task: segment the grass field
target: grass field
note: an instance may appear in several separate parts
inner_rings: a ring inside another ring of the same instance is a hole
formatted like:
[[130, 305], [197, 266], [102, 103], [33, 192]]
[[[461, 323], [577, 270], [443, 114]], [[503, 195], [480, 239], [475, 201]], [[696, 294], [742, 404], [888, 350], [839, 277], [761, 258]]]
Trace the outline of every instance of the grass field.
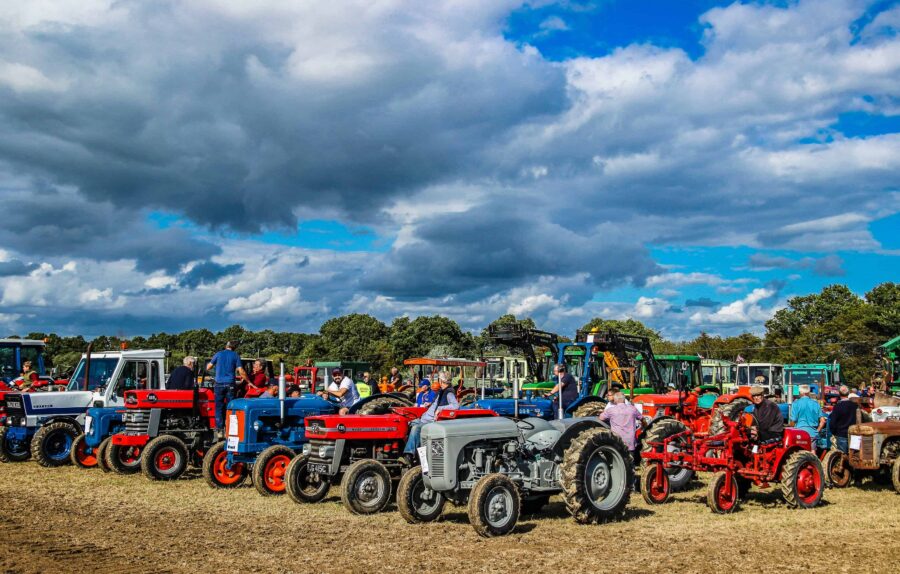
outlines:
[[352, 516], [343, 508], [335, 492], [321, 505], [298, 506], [285, 497], [263, 498], [249, 485], [230, 491], [214, 491], [196, 474], [172, 483], [152, 483], [140, 475], [127, 477], [73, 468], [45, 469], [30, 463], [0, 465], [0, 568], [5, 572], [444, 572], [641, 572], [854, 572], [900, 572], [900, 497], [888, 487], [867, 483], [860, 488], [826, 491], [826, 504], [810, 511], [788, 510], [774, 491], [753, 491], [741, 511], [729, 516], [712, 515], [705, 503], [705, 484], [675, 496], [673, 503], [649, 508], [638, 495], [633, 494], [627, 521], [599, 526], [581, 526], [573, 522], [556, 497], [539, 517], [525, 517], [511, 536], [483, 540], [470, 528], [464, 508], [448, 507], [441, 522], [425, 525], [407, 525], [391, 505], [390, 511], [371, 517]]

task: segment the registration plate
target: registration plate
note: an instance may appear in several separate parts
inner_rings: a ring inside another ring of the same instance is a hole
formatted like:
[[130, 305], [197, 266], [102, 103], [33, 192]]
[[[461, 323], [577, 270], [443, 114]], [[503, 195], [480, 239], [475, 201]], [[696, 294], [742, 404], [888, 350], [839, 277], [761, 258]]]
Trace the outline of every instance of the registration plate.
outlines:
[[91, 433], [92, 421], [93, 420], [91, 416], [86, 416], [85, 419], [84, 429], [84, 433], [85, 435], [89, 435]]
[[308, 469], [309, 473], [315, 473], [325, 475], [329, 475], [329, 465], [318, 463], [308, 463]]
[[7, 400], [7, 408], [16, 409], [20, 409], [21, 407], [21, 403], [17, 401]]
[[239, 441], [238, 437], [228, 437], [226, 443], [226, 450], [230, 452], [237, 452], [238, 448]]

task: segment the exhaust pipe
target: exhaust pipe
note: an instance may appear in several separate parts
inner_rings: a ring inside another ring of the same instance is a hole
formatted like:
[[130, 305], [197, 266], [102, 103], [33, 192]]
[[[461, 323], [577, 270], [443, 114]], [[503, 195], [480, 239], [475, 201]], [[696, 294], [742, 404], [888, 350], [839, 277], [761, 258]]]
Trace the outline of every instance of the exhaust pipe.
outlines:
[[86, 351], [85, 365], [84, 376], [84, 390], [87, 391], [89, 390], [89, 379], [91, 363], [91, 354], [93, 342], [88, 344]]
[[282, 358], [280, 362], [279, 388], [278, 390], [279, 404], [280, 416], [280, 422], [283, 428], [285, 418], [285, 408], [286, 388], [286, 384], [284, 372], [284, 362]]

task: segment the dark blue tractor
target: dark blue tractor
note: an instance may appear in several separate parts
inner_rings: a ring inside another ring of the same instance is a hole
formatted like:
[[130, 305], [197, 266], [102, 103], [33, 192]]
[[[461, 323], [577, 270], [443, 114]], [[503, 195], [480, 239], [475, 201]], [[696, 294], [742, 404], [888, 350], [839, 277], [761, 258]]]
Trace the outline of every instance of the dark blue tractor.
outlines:
[[[278, 495], [285, 493], [284, 476], [287, 466], [306, 442], [305, 431], [305, 420], [307, 416], [334, 414], [340, 409], [337, 403], [312, 394], [305, 394], [300, 397], [235, 399], [228, 404], [225, 440], [214, 444], [203, 458], [203, 477], [212, 488], [233, 488], [241, 485], [249, 474], [257, 491], [263, 496]], [[400, 393], [371, 395], [361, 400], [351, 409], [351, 413], [366, 414], [384, 414], [394, 406], [411, 406], [410, 398]]]
[[140, 472], [140, 451], [136, 449], [109, 449], [112, 435], [125, 431], [121, 407], [92, 407], [87, 410], [84, 427], [84, 432], [75, 437], [71, 451], [71, 459], [74, 464], [82, 468], [89, 468], [98, 467], [104, 472], [115, 471], [122, 474], [132, 474]]

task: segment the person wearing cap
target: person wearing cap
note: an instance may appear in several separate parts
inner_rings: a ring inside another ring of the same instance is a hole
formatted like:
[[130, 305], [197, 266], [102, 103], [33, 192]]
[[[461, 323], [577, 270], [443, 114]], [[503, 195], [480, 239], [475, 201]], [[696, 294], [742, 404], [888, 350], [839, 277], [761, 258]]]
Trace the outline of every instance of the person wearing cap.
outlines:
[[421, 427], [428, 423], [435, 421], [439, 413], [444, 410], [453, 410], [459, 408], [459, 404], [454, 391], [451, 385], [451, 379], [450, 374], [446, 371], [442, 371], [438, 373], [437, 381], [439, 389], [433, 401], [425, 412], [420, 418], [410, 422], [409, 429], [409, 436], [405, 447], [404, 452], [411, 455], [415, 453], [416, 449], [419, 445], [419, 440], [421, 432]]
[[351, 406], [360, 400], [360, 396], [355, 384], [350, 377], [344, 375], [340, 368], [334, 368], [332, 371], [332, 381], [326, 390], [319, 393], [320, 396], [327, 399], [331, 397], [338, 399], [340, 405], [339, 414], [344, 415], [348, 413]]
[[426, 407], [431, 405], [434, 401], [441, 388], [438, 380], [431, 384], [427, 378], [419, 382], [419, 388], [416, 399], [416, 405], [421, 407], [424, 406]]
[[800, 398], [792, 403], [789, 416], [790, 426], [795, 427], [809, 434], [812, 440], [815, 441], [819, 433], [825, 427], [826, 419], [818, 402], [810, 397], [811, 387], [807, 384], [801, 384], [799, 387]]
[[750, 388], [751, 400], [754, 406], [753, 413], [753, 424], [751, 428], [751, 439], [762, 444], [781, 440], [784, 429], [783, 415], [777, 405], [765, 397], [766, 388], [759, 386], [754, 386]]
[[242, 380], [246, 379], [247, 375], [243, 368], [240, 357], [235, 351], [238, 343], [230, 341], [225, 344], [225, 349], [218, 352], [212, 357], [206, 367], [207, 371], [215, 369], [215, 383], [214, 387], [215, 407], [215, 419], [216, 431], [221, 439], [224, 435], [224, 426], [227, 404], [234, 398], [236, 389], [235, 383], [238, 379]]
[[848, 455], [848, 435], [849, 427], [856, 423], [857, 411], [859, 407], [857, 403], [851, 399], [851, 394], [849, 389], [846, 385], [842, 385], [839, 389], [840, 400], [835, 405], [829, 415], [828, 420], [830, 430], [836, 444], [837, 448]]

